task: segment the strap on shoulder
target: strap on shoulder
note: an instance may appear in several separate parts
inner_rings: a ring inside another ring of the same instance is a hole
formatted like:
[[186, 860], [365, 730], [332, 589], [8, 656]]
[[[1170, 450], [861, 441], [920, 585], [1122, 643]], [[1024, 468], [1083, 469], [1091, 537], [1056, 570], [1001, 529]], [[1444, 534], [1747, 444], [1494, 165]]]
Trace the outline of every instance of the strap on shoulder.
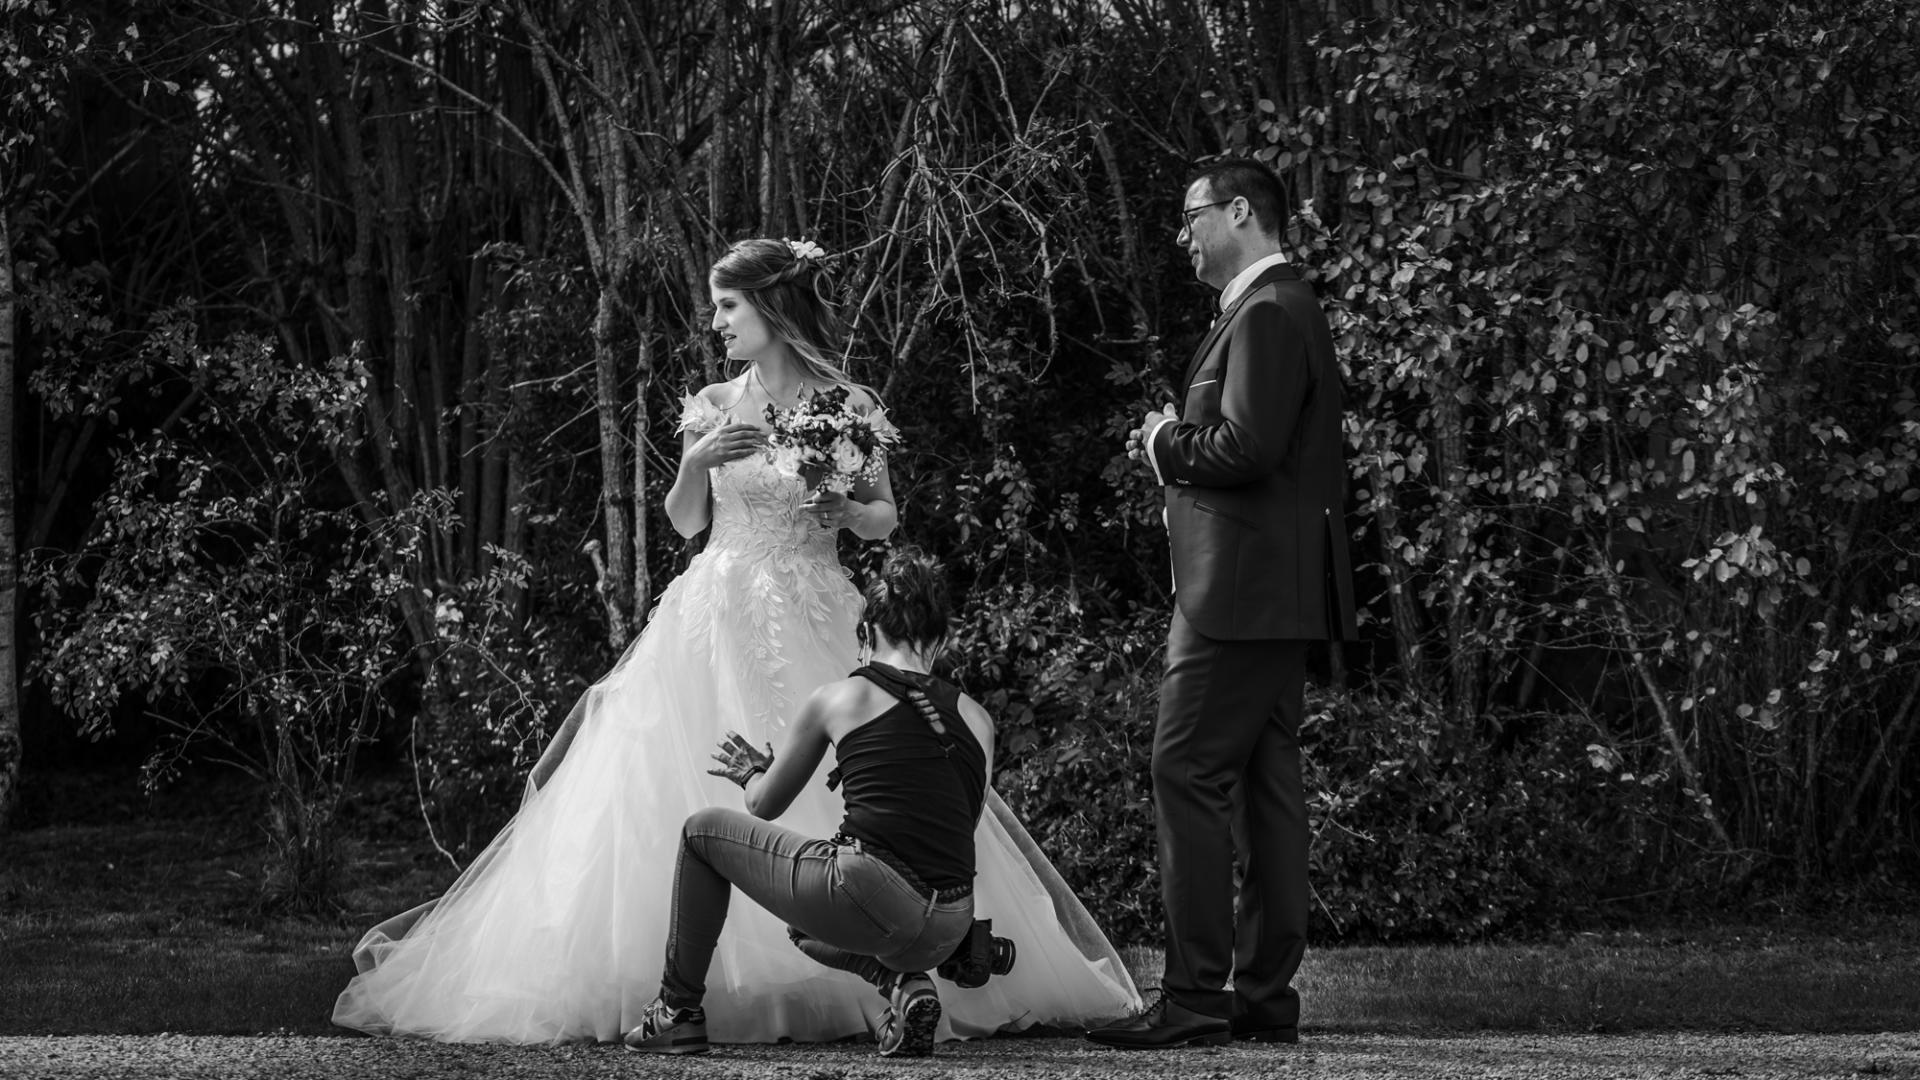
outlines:
[[868, 663], [851, 673], [868, 679], [897, 698], [912, 705], [940, 740], [944, 754], [951, 757], [954, 741], [940, 710], [927, 694], [923, 683], [908, 673], [884, 664]]
[[899, 699], [908, 700], [913, 691], [921, 689], [921, 684], [914, 680], [907, 673], [888, 665], [877, 663], [868, 663], [856, 669], [851, 674], [866, 678]]

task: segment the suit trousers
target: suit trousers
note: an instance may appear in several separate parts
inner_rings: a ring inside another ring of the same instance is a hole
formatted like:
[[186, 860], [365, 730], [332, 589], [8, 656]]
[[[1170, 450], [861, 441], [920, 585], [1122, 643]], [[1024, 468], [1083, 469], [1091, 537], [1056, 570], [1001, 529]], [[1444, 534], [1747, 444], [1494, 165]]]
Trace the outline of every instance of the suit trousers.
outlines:
[[1216, 640], [1195, 631], [1176, 607], [1168, 637], [1167, 661], [1155, 729], [1152, 768], [1166, 935], [1165, 994], [1194, 1012], [1219, 1018], [1241, 1017], [1257, 1027], [1297, 1027], [1300, 1001], [1291, 983], [1304, 954], [1309, 900], [1307, 865], [1309, 836], [1299, 742], [1308, 642], [1297, 640]]

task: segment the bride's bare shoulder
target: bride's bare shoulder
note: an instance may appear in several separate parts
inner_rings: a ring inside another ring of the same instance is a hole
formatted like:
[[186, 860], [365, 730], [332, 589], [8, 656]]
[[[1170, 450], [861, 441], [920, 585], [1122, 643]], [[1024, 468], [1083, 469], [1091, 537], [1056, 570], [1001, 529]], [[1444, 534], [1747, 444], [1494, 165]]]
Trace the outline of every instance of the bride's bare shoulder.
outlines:
[[684, 396], [682, 400], [678, 429], [690, 437], [704, 434], [725, 425], [728, 421], [733, 407], [740, 398], [740, 388], [732, 382], [710, 384]]
[[733, 379], [707, 384], [697, 391], [694, 396], [717, 408], [725, 410], [735, 406], [745, 394], [747, 387], [747, 377], [745, 373]]

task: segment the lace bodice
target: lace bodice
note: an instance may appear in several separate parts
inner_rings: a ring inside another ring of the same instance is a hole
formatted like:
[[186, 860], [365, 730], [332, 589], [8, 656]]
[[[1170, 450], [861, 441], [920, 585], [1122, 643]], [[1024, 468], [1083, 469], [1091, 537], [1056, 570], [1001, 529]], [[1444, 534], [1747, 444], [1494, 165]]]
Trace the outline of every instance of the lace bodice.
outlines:
[[[799, 509], [807, 496], [801, 482], [781, 475], [765, 454], [757, 454], [717, 467], [710, 473], [712, 522], [708, 548], [751, 555], [800, 557], [824, 560], [837, 566], [836, 530], [823, 526]], [[718, 408], [697, 395], [685, 397], [678, 430], [703, 433], [736, 419], [729, 411]]]
[[[797, 655], [824, 649], [839, 658], [831, 664], [837, 678], [852, 656], [860, 599], [837, 555], [837, 532], [800, 510], [806, 494], [801, 481], [780, 474], [765, 454], [754, 454], [711, 470], [711, 534], [702, 552], [667, 592], [678, 598], [682, 614], [670, 619], [693, 644], [725, 665], [737, 665], [742, 675], [727, 680], [727, 713], [748, 736], [775, 742], [809, 687], [788, 677]], [[679, 430], [703, 432], [738, 418], [694, 395], [684, 400]]]

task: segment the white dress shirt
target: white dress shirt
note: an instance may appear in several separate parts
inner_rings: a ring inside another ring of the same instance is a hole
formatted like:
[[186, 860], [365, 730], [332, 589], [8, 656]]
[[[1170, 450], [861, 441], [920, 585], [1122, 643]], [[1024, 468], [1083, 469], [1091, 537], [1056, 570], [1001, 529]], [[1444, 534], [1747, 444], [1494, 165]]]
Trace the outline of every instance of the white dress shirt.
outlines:
[[1268, 269], [1285, 263], [1286, 259], [1283, 253], [1276, 252], [1253, 262], [1232, 279], [1221, 293], [1220, 306], [1223, 311], [1231, 306], [1252, 284], [1257, 277]]

